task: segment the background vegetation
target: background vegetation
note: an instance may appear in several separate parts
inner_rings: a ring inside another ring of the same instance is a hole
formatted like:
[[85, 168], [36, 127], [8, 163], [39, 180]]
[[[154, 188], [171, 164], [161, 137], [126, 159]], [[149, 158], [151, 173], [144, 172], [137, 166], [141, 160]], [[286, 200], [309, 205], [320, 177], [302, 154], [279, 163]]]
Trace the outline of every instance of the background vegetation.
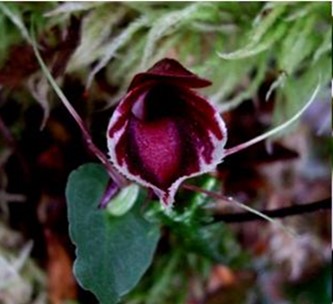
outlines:
[[[229, 158], [212, 174], [197, 179], [192, 183], [230, 196], [257, 209], [266, 209], [313, 202], [330, 196], [331, 112], [330, 108], [331, 50], [331, 9], [329, 3], [225, 2], [79, 2], [11, 3], [0, 3], [0, 278], [0, 303], [59, 303], [95, 303], [94, 296], [78, 287], [72, 272], [74, 249], [69, 239], [66, 212], [65, 187], [69, 173], [83, 163], [95, 161], [82, 140], [79, 130], [53, 92], [39, 66], [31, 47], [30, 29], [35, 26], [39, 50], [66, 95], [88, 126], [98, 147], [106, 151], [105, 129], [113, 110], [135, 74], [148, 68], [161, 58], [172, 57], [197, 74], [213, 81], [213, 86], [201, 91], [221, 112], [228, 126], [230, 147], [258, 135], [291, 117], [309, 98], [317, 84], [321, 83], [321, 91], [315, 102], [296, 127], [286, 130], [278, 142], [269, 141]], [[151, 266], [136, 288], [123, 299], [123, 303], [172, 303], [330, 303], [331, 274], [330, 269], [330, 212], [326, 211], [284, 219], [283, 224], [294, 229], [299, 236], [291, 239], [283, 230], [262, 221], [227, 223], [215, 220], [214, 215], [238, 211], [234, 207], [200, 194], [180, 191], [177, 204], [171, 216], [166, 216], [154, 200], [145, 196], [142, 188], [138, 204], [144, 202], [146, 218], [161, 228], [161, 238]]]

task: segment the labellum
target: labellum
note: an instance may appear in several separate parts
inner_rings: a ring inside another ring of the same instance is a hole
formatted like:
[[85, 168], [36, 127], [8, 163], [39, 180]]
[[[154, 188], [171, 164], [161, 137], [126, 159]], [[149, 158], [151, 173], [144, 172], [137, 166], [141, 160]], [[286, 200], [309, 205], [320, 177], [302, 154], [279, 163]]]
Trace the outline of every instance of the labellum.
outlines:
[[200, 88], [208, 86], [212, 82], [201, 78], [187, 70], [179, 63], [172, 59], [162, 59], [146, 72], [137, 74], [132, 81], [126, 94], [115, 110], [109, 124], [107, 134], [109, 154], [114, 165], [127, 178], [153, 190], [160, 199], [164, 207], [170, 207], [174, 201], [174, 197], [179, 186], [186, 179], [213, 170], [224, 157], [224, 148], [227, 137], [227, 133], [225, 125], [219, 114], [207, 100], [196, 93], [192, 88]]

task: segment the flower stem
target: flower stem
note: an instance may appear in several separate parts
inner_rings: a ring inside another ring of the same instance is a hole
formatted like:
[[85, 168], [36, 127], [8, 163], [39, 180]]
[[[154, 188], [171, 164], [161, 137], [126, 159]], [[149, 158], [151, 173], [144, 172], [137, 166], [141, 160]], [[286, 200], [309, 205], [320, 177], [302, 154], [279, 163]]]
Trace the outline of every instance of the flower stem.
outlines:
[[106, 169], [109, 175], [119, 187], [121, 187], [127, 184], [126, 179], [119, 174], [113, 167], [107, 157], [93, 142], [91, 136], [86, 127], [84, 123], [79, 115], [70, 103], [54, 79], [46, 65], [41, 57], [36, 45], [36, 42], [33, 35], [32, 40], [32, 44], [34, 52], [44, 74], [61, 101], [66, 108], [74, 119], [80, 128], [84, 139], [87, 145], [89, 150], [100, 160]]

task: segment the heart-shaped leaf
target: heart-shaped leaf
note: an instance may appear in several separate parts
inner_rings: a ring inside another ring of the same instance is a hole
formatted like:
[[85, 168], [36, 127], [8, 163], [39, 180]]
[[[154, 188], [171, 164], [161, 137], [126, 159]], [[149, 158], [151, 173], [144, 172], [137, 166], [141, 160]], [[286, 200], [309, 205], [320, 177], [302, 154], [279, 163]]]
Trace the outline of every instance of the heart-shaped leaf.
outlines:
[[82, 287], [93, 292], [102, 304], [108, 304], [117, 303], [121, 296], [129, 292], [138, 282], [151, 263], [152, 259], [159, 237], [159, 229], [145, 220], [140, 212], [140, 206], [139, 202], [128, 212], [122, 216], [114, 217], [104, 210], [97, 208], [107, 185], [108, 175], [101, 165], [87, 164], [82, 166], [71, 174], [68, 181], [66, 192], [71, 239], [76, 246], [76, 253], [77, 257], [74, 267], [74, 273]]

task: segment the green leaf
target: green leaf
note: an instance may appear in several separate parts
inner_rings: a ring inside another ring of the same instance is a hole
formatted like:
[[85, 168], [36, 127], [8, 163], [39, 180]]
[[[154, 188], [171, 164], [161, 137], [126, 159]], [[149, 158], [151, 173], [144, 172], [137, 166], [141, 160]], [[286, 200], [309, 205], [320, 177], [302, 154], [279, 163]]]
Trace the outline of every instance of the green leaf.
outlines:
[[82, 287], [93, 292], [102, 304], [108, 304], [117, 303], [122, 296], [130, 291], [138, 282], [151, 263], [152, 259], [159, 237], [159, 232], [157, 228], [145, 220], [140, 212], [140, 204], [138, 204], [123, 216], [119, 217], [112, 217], [104, 210], [99, 209], [98, 205], [108, 182], [108, 175], [101, 165], [87, 164], [82, 166], [71, 174], [68, 181], [66, 192], [71, 239], [76, 246], [76, 253], [77, 257], [74, 267], [74, 273]]

